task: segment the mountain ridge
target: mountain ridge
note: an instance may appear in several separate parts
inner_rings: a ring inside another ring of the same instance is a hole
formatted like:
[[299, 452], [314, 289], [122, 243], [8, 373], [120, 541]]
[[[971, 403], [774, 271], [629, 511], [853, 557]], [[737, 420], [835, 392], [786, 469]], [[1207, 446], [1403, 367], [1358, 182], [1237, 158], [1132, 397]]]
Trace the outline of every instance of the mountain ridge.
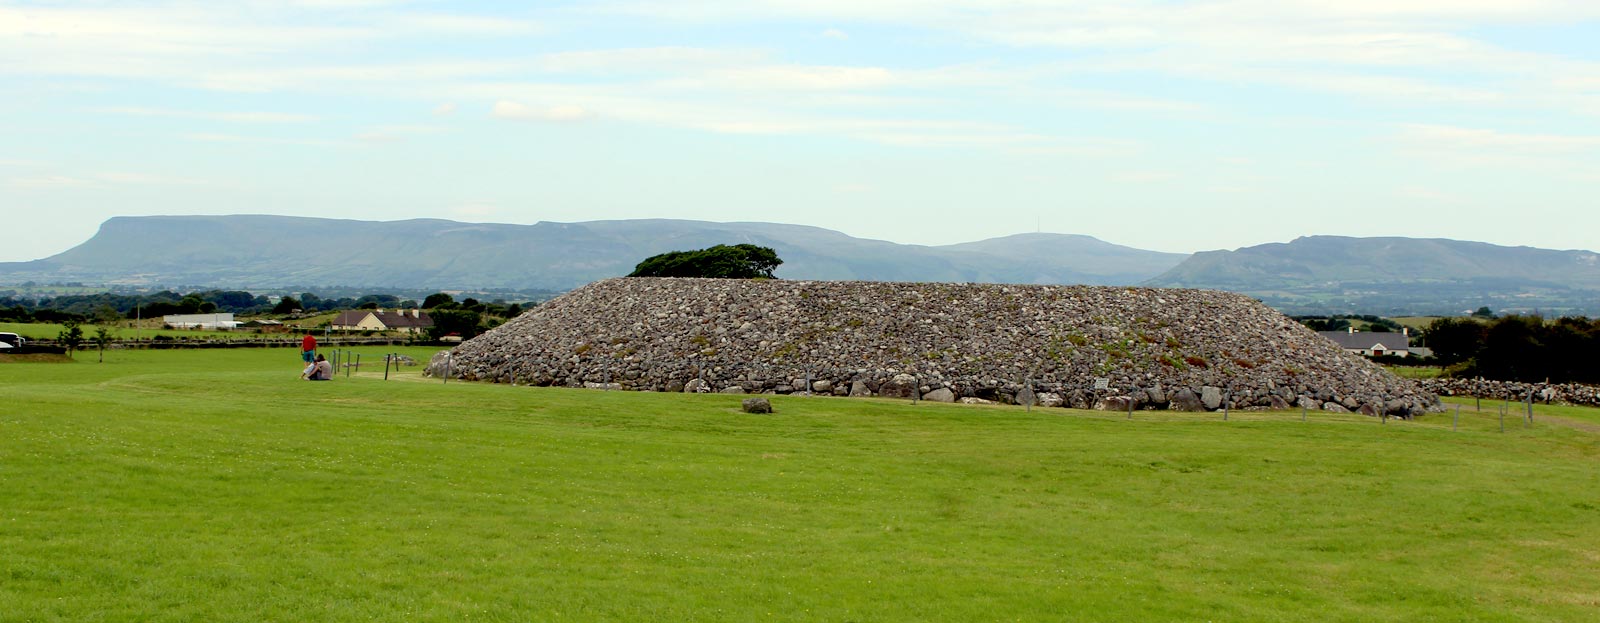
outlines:
[[[113, 217], [91, 239], [73, 248], [33, 262], [0, 263], [0, 276], [14, 280], [270, 287], [320, 284], [440, 287], [511, 287], [564, 290], [603, 278], [626, 274], [643, 258], [666, 251], [745, 242], [773, 247], [785, 261], [777, 276], [796, 279], [910, 281], [951, 281], [1133, 285], [1178, 264], [1186, 255], [1133, 249], [1087, 237], [1045, 234], [1058, 242], [1055, 253], [1027, 263], [980, 249], [911, 245], [855, 237], [817, 226], [751, 222], [722, 223], [673, 219], [608, 220], [566, 223], [546, 221], [530, 225], [466, 223], [441, 219], [369, 221], [264, 215]], [[1078, 259], [1077, 248], [1083, 248], [1092, 261]]]

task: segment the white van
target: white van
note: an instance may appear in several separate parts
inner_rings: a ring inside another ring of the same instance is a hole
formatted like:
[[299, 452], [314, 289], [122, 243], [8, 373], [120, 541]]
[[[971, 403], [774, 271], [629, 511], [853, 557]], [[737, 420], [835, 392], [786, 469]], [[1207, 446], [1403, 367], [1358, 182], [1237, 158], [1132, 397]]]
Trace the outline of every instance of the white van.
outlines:
[[22, 348], [25, 344], [27, 340], [15, 333], [0, 333], [0, 349]]

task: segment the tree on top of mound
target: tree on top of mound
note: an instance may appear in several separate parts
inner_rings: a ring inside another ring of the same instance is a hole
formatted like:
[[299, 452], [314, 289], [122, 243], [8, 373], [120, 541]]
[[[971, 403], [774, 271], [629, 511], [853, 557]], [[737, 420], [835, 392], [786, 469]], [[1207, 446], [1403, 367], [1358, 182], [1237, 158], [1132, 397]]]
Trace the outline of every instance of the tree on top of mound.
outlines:
[[637, 265], [629, 277], [689, 277], [745, 279], [762, 278], [774, 278], [773, 272], [783, 262], [772, 248], [748, 244], [718, 245], [706, 249], [687, 251], [673, 251], [649, 257]]

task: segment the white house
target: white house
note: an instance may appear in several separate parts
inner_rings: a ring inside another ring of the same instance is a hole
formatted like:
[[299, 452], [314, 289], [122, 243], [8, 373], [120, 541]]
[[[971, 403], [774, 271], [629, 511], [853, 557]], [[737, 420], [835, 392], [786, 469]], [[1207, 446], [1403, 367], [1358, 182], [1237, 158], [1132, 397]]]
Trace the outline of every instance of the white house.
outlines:
[[388, 311], [380, 310], [356, 310], [343, 312], [329, 324], [333, 330], [346, 330], [397, 331], [409, 333], [419, 333], [433, 326], [433, 321], [427, 312], [417, 309]]
[[1410, 356], [1409, 329], [1403, 329], [1401, 333], [1383, 332], [1358, 332], [1353, 329], [1345, 331], [1321, 331], [1317, 333], [1333, 341], [1346, 351], [1367, 356]]

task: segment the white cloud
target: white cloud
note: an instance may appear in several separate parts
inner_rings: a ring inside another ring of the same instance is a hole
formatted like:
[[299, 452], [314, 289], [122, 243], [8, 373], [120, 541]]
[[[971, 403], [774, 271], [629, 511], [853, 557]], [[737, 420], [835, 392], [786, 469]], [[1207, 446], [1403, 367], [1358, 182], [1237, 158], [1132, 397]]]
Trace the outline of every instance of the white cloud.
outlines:
[[1406, 143], [1414, 146], [1445, 151], [1488, 151], [1523, 154], [1564, 154], [1600, 150], [1600, 136], [1507, 133], [1493, 130], [1437, 125], [1424, 125], [1419, 124], [1402, 127], [1399, 138]]
[[92, 110], [99, 112], [150, 117], [164, 117], [247, 123], [292, 123], [316, 121], [318, 117], [310, 115], [273, 112], [210, 112], [131, 107], [103, 107]]
[[189, 140], [204, 142], [233, 143], [273, 145], [331, 146], [340, 144], [339, 142], [319, 139], [312, 139], [238, 135], [219, 133], [190, 133], [183, 136]]
[[820, 36], [824, 38], [836, 40], [845, 40], [849, 38], [849, 35], [844, 31], [834, 28], [828, 28], [821, 32]]
[[436, 116], [448, 116], [454, 114], [458, 108], [457, 104], [450, 102], [439, 105], [433, 109], [433, 114]]
[[887, 69], [878, 67], [798, 66], [766, 66], [716, 71], [707, 77], [713, 83], [723, 87], [741, 90], [840, 90], [881, 88], [893, 84], [896, 79], [894, 73]]
[[745, 66], [762, 61], [765, 57], [764, 53], [752, 51], [670, 46], [662, 47], [580, 50], [548, 54], [539, 57], [534, 64], [541, 71], [560, 73], [611, 74], [624, 73], [675, 74], [692, 73], [714, 68]]
[[386, 125], [372, 128], [356, 134], [353, 138], [359, 142], [371, 144], [380, 144], [401, 142], [413, 136], [438, 133], [443, 129], [437, 126], [419, 125]]
[[558, 122], [570, 122], [586, 120], [595, 116], [590, 111], [580, 106], [568, 104], [540, 107], [533, 107], [515, 102], [502, 100], [496, 102], [493, 107], [491, 113], [496, 118], [511, 120]]
[[8, 179], [8, 184], [15, 187], [42, 190], [56, 190], [116, 185], [165, 186], [189, 186], [202, 185], [206, 183], [202, 180], [132, 172], [111, 171], [95, 173], [74, 175], [63, 175], [59, 174], [14, 178]]
[[47, 175], [40, 176], [12, 178], [8, 180], [9, 185], [22, 188], [52, 190], [86, 186], [92, 184], [92, 180], [61, 175]]

